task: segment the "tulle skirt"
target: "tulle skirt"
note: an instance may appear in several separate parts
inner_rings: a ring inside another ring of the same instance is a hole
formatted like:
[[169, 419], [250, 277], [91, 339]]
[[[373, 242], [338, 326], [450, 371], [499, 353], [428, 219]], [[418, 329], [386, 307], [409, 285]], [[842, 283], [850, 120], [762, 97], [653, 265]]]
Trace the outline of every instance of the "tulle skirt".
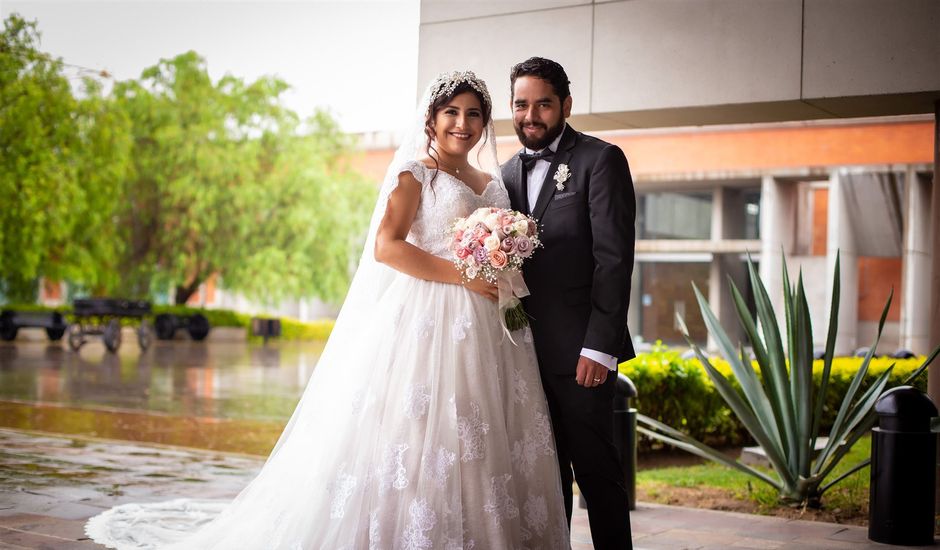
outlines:
[[121, 548], [162, 548], [174, 540], [173, 549], [449, 549], [549, 549], [570, 547], [551, 425], [528, 328], [511, 334], [514, 344], [499, 325], [497, 305], [459, 286], [429, 282], [398, 273], [369, 316], [356, 327], [332, 336], [303, 397], [283, 435], [257, 478], [218, 516], [211, 505], [193, 501], [117, 507], [89, 521], [88, 532], [96, 540]]

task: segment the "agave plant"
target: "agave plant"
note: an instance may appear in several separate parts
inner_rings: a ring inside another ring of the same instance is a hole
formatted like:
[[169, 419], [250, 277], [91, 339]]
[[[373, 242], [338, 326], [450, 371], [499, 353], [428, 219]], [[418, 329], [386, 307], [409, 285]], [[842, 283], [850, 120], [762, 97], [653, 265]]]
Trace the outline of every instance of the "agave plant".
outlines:
[[[638, 417], [642, 433], [700, 456], [742, 471], [774, 487], [783, 502], [819, 507], [823, 493], [871, 461], [867, 460], [855, 465], [834, 479], [827, 479], [855, 442], [875, 425], [874, 404], [885, 389], [893, 368], [893, 364], [863, 391], [862, 386], [881, 335], [893, 294], [889, 296], [881, 316], [875, 340], [850, 383], [822, 450], [814, 457], [833, 358], [837, 331], [840, 287], [839, 258], [837, 254], [827, 338], [819, 387], [813, 381], [813, 340], [810, 315], [801, 270], [794, 293], [785, 262], [783, 269], [786, 334], [781, 333], [769, 296], [750, 258], [747, 262], [750, 281], [755, 294], [758, 325], [733, 281], [730, 286], [737, 312], [760, 372], [759, 376], [740, 343], [735, 347], [698, 288], [694, 289], [705, 323], [740, 387], [740, 391], [733, 386], [731, 380], [716, 369], [690, 337], [684, 322], [679, 316], [680, 331], [694, 351], [717, 390], [766, 455], [774, 472], [768, 473], [745, 464], [669, 426], [643, 415]], [[904, 380], [904, 385], [923, 373], [940, 351], [939, 345], [917, 370]]]

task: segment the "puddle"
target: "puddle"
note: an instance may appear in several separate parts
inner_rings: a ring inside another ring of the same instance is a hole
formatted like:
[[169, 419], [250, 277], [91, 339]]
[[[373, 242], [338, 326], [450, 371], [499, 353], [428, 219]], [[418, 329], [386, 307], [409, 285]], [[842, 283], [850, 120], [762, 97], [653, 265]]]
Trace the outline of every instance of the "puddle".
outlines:
[[0, 400], [9, 400], [60, 404], [72, 407], [113, 408], [202, 417], [275, 421], [286, 420], [292, 412], [323, 349], [324, 342], [296, 342], [272, 343], [266, 346], [244, 342], [193, 342], [185, 341], [157, 342], [143, 354], [131, 341], [116, 354], [107, 353], [101, 343], [93, 342], [75, 353], [56, 343], [18, 341], [13, 343], [0, 343]]
[[[323, 348], [324, 342], [254, 344], [245, 342], [157, 342], [143, 354], [131, 341], [117, 354], [107, 353], [101, 343], [90, 343], [77, 354], [60, 345], [41, 342], [0, 343], [0, 427], [164, 444], [267, 456], [279, 436], [302, 393]], [[70, 446], [81, 449], [87, 443], [75, 440]], [[130, 456], [148, 457], [147, 453], [135, 453]]]

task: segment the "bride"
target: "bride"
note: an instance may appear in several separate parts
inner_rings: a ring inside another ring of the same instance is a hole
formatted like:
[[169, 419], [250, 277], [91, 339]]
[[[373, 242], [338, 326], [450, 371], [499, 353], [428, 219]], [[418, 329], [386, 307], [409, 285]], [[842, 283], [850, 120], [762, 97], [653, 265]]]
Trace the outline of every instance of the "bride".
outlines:
[[570, 548], [570, 543], [551, 426], [528, 327], [510, 341], [500, 325], [495, 286], [481, 280], [463, 281], [452, 262], [446, 230], [454, 220], [484, 206], [509, 207], [509, 199], [499, 175], [489, 93], [484, 82], [468, 71], [441, 74], [429, 87], [418, 110], [415, 128], [399, 148], [384, 180], [360, 264], [333, 332], [297, 408], [258, 476], [228, 506], [185, 499], [156, 504], [119, 506], [90, 519], [85, 529], [92, 539], [113, 548], [233, 549], [539, 549]]

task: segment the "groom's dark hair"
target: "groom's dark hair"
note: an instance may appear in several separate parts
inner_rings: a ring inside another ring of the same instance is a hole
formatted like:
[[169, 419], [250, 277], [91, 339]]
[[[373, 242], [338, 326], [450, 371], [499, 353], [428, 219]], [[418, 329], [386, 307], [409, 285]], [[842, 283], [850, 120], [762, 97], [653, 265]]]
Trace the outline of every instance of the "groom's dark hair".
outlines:
[[537, 57], [532, 57], [524, 61], [515, 65], [511, 71], [511, 85], [510, 96], [513, 97], [514, 83], [518, 77], [527, 76], [537, 77], [546, 81], [551, 85], [554, 91], [559, 97], [562, 102], [570, 95], [570, 82], [562, 66], [556, 62], [545, 58]]

